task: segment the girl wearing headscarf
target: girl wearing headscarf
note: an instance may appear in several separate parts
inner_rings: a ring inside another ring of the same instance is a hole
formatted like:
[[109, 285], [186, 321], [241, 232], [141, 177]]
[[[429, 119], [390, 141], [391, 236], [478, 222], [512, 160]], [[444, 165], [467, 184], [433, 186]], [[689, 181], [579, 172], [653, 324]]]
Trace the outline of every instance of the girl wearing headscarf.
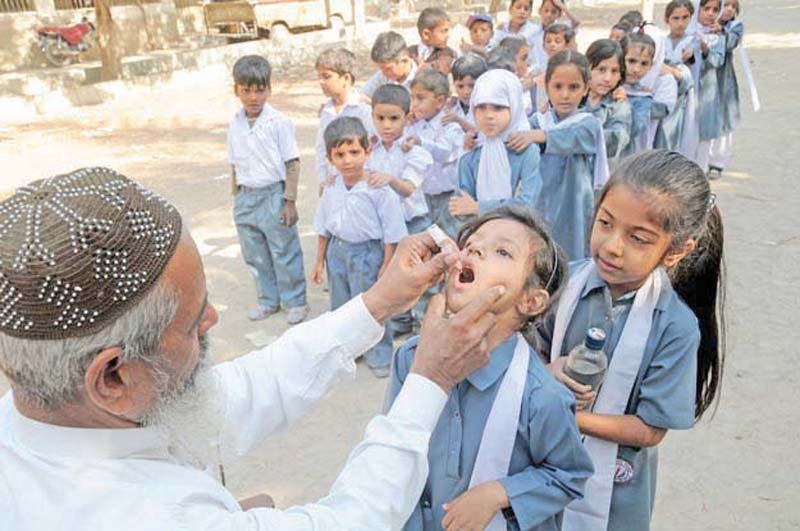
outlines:
[[517, 77], [509, 71], [497, 69], [487, 72], [479, 77], [473, 90], [470, 106], [479, 132], [478, 147], [462, 156], [459, 163], [459, 175], [460, 195], [453, 198], [450, 203], [450, 213], [455, 216], [472, 216], [485, 213], [505, 204], [517, 204], [530, 208], [534, 207], [542, 187], [541, 177], [539, 171], [539, 150], [531, 146], [518, 152], [507, 147], [506, 142], [510, 134], [531, 129], [524, 111], [522, 87]]

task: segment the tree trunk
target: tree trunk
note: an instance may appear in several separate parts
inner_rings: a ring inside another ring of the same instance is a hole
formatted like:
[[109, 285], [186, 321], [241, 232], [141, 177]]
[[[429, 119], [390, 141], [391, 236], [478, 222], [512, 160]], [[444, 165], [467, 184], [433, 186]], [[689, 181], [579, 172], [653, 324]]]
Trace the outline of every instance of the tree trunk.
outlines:
[[155, 37], [150, 27], [145, 7], [141, 0], [135, 0], [135, 4], [140, 10], [142, 16], [143, 24], [147, 40], [147, 47], [150, 51], [158, 49], [158, 42]]
[[104, 81], [119, 79], [122, 73], [122, 55], [119, 46], [117, 29], [111, 14], [110, 0], [95, 0], [95, 13], [97, 33], [97, 43], [101, 60], [101, 80]]

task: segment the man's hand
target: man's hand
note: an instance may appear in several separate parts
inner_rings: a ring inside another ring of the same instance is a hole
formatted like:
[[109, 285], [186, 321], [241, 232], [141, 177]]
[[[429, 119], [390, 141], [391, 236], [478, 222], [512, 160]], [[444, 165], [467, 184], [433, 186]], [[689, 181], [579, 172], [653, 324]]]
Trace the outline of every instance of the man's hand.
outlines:
[[288, 227], [292, 227], [297, 223], [298, 219], [298, 213], [296, 208], [295, 201], [284, 200], [284, 205], [281, 212], [280, 219], [281, 223]]
[[444, 245], [451, 250], [444, 253], [427, 232], [405, 237], [399, 244], [390, 262], [377, 282], [363, 294], [363, 301], [376, 321], [382, 322], [392, 316], [410, 309], [428, 289], [439, 281], [444, 272], [457, 263], [459, 259], [456, 245], [448, 239], [452, 245]]
[[484, 530], [491, 521], [495, 513], [509, 505], [507, 494], [503, 486], [497, 481], [491, 481], [479, 485], [469, 490], [443, 506], [446, 512], [441, 524], [444, 531], [472, 531]]
[[460, 381], [476, 370], [486, 365], [490, 359], [486, 336], [496, 322], [496, 316], [489, 311], [495, 303], [505, 292], [505, 287], [496, 286], [483, 293], [461, 310], [448, 318], [445, 314], [446, 306], [444, 294], [435, 295], [430, 301], [422, 323], [420, 337], [410, 372], [419, 374], [439, 385], [447, 394]]

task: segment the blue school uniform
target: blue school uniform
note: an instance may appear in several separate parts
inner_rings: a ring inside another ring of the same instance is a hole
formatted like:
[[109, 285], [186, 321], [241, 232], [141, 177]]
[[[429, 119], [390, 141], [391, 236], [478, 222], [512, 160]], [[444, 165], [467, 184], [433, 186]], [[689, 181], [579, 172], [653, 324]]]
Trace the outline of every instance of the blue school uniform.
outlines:
[[620, 158], [624, 150], [630, 141], [633, 124], [633, 110], [629, 100], [615, 101], [609, 93], [601, 99], [597, 105], [591, 105], [588, 100], [583, 110], [595, 116], [601, 122], [606, 146], [606, 153], [609, 163]]
[[[688, 429], [693, 427], [697, 364], [697, 352], [700, 340], [700, 333], [695, 315], [670, 286], [665, 285], [655, 307], [651, 331], [625, 413], [637, 416], [650, 426], [667, 429]], [[632, 477], [622, 477], [614, 485], [607, 531], [648, 531], [655, 497], [657, 465], [657, 447], [639, 448], [619, 445], [616, 467], [632, 470]], [[629, 293], [612, 302], [608, 287], [595, 270], [591, 274], [579, 299], [566, 331], [560, 355], [566, 356], [572, 348], [584, 341], [589, 327], [601, 327], [607, 332], [605, 352], [611, 358], [619, 340], [632, 306], [635, 292]], [[540, 335], [543, 350], [549, 350], [555, 319], [553, 313], [541, 324]], [[576, 271], [584, 262], [570, 264], [570, 271]]]
[[[579, 259], [589, 255], [589, 237], [594, 208], [593, 172], [597, 148], [597, 128], [601, 125], [595, 120], [582, 120], [572, 125], [549, 130], [547, 134], [547, 142], [541, 149], [540, 169], [542, 182], [542, 189], [536, 202], [536, 208], [544, 217], [555, 239], [571, 259]], [[535, 114], [530, 121], [532, 129], [542, 129]]]
[[725, 47], [726, 39], [721, 35], [713, 45], [709, 46], [708, 54], [702, 60], [697, 88], [698, 92], [698, 104], [697, 115], [699, 127], [699, 141], [709, 141], [722, 135], [723, 131], [723, 114], [721, 106], [721, 101], [718, 70], [722, 67], [725, 60]]
[[734, 51], [741, 44], [744, 34], [744, 26], [740, 21], [732, 20], [724, 26], [725, 56], [723, 67], [717, 70], [722, 109], [722, 128], [725, 133], [730, 132], [738, 127], [741, 119], [738, 83], [734, 66]]
[[654, 104], [651, 116], [660, 116], [660, 122], [655, 133], [654, 148], [681, 151], [687, 116], [687, 105], [694, 89], [694, 81], [690, 69], [684, 65], [680, 65], [682, 76], [681, 80], [677, 82], [677, 98], [673, 111], [669, 112], [663, 104]]
[[[574, 419], [575, 405], [574, 398], [546, 369], [536, 351], [531, 348], [528, 372], [521, 408], [517, 436], [512, 453], [508, 476], [499, 480], [507, 492], [511, 507], [505, 511], [509, 529], [549, 531], [558, 529], [555, 517], [571, 501], [582, 496], [584, 485], [593, 472], [591, 460], [584, 449]], [[500, 384], [513, 356], [517, 340], [516, 333], [493, 350], [488, 365], [474, 372], [452, 390], [440, 419], [431, 436], [428, 456], [430, 471], [421, 499], [404, 528], [408, 531], [439, 530], [445, 513], [441, 504], [450, 502], [468, 489], [485, 425]], [[392, 402], [399, 392], [410, 370], [418, 340], [414, 337], [397, 350], [393, 363], [389, 397]]]
[[[542, 181], [539, 168], [540, 160], [539, 151], [536, 146], [531, 145], [519, 153], [506, 147], [511, 171], [511, 188], [515, 196], [506, 199], [478, 201], [479, 216], [506, 204], [515, 204], [533, 209], [535, 205], [542, 188]], [[459, 188], [477, 200], [477, 178], [478, 168], [482, 151], [480, 146], [460, 157], [459, 166]]]

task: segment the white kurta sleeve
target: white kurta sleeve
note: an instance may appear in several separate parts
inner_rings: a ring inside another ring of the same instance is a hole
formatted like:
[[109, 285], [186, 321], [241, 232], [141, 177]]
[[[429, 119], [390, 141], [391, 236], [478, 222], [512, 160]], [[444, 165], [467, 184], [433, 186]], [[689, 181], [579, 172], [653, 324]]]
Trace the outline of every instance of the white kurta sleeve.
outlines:
[[292, 328], [268, 347], [216, 366], [215, 370], [226, 398], [225, 409], [225, 420], [221, 438], [224, 456], [243, 455], [270, 435], [285, 428], [308, 412], [338, 380], [355, 375], [355, 359], [379, 341], [384, 331], [384, 327], [374, 320], [360, 297], [356, 297], [340, 308]]
[[389, 413], [376, 417], [368, 424], [363, 441], [354, 449], [329, 494], [318, 502], [289, 508], [284, 511], [269, 509], [256, 509], [244, 512], [229, 512], [220, 506], [208, 503], [185, 504], [180, 509], [181, 527], [194, 531], [268, 531], [350, 531], [399, 530], [404, 525], [420, 498], [428, 473], [427, 455], [429, 439], [447, 400], [447, 395], [434, 383], [413, 373], [408, 376]]

